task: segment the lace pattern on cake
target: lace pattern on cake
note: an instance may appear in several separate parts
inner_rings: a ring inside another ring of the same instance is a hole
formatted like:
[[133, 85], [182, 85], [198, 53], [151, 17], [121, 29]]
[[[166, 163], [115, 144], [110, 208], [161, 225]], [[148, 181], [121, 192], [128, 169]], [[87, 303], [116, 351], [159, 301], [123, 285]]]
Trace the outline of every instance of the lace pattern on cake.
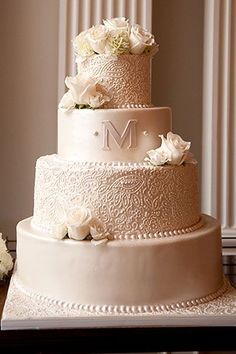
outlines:
[[14, 284], [19, 290], [37, 301], [45, 303], [48, 305], [53, 305], [57, 307], [67, 309], [71, 311], [75, 310], [80, 311], [84, 311], [89, 313], [118, 314], [152, 314], [166, 312], [175, 312], [180, 310], [184, 310], [196, 306], [200, 306], [208, 303], [218, 298], [227, 292], [230, 288], [230, 284], [228, 280], [224, 278], [222, 286], [216, 291], [212, 293], [205, 296], [175, 303], [168, 304], [142, 305], [138, 306], [117, 305], [112, 305], [106, 304], [104, 305], [86, 304], [71, 303], [56, 299], [47, 297], [36, 293], [24, 286], [18, 277], [16, 272], [13, 279]]
[[108, 103], [104, 104], [104, 108], [117, 108], [134, 107], [136, 108], [151, 107], [151, 63], [152, 55], [128, 55], [124, 54], [119, 56], [107, 55], [96, 55], [89, 57], [81, 62], [78, 62], [78, 73], [85, 73], [96, 80], [100, 86], [99, 89], [105, 95], [111, 98]]
[[39, 158], [37, 165], [35, 188], [34, 210], [33, 225], [42, 230], [51, 233], [54, 226], [64, 222], [70, 213], [79, 207], [85, 207], [91, 209], [94, 214], [104, 225], [113, 239], [136, 239], [172, 236], [190, 232], [202, 226], [199, 209], [197, 174], [196, 164], [190, 163], [180, 166], [174, 166], [154, 167], [144, 163], [140, 164], [98, 163], [83, 163], [63, 160], [53, 155]]

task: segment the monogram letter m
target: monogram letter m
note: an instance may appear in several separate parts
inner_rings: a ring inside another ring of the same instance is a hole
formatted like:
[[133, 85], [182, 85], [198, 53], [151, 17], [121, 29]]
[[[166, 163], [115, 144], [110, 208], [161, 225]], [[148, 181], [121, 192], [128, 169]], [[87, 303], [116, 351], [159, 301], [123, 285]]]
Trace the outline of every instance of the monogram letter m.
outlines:
[[136, 146], [136, 127], [137, 121], [135, 120], [129, 120], [122, 134], [119, 134], [119, 133], [111, 122], [112, 121], [106, 120], [107, 121], [102, 121], [103, 127], [103, 150], [110, 150], [109, 141], [109, 136], [111, 135], [114, 140], [121, 149], [125, 141], [128, 137], [129, 135], [129, 142], [128, 149], [137, 147]]

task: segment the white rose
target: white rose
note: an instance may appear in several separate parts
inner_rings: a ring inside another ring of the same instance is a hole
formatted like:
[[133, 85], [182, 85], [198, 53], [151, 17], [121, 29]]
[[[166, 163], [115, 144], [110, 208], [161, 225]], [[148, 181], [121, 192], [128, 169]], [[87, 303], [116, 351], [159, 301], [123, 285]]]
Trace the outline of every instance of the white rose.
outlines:
[[97, 108], [103, 106], [106, 102], [110, 101], [110, 98], [108, 96], [101, 94], [103, 93], [98, 92], [97, 91], [95, 96], [91, 96], [89, 99], [89, 106], [92, 108]]
[[88, 37], [89, 30], [88, 30], [81, 32], [78, 36], [77, 35], [73, 41], [72, 41], [74, 49], [76, 55], [84, 57], [90, 56], [94, 54], [94, 51], [89, 42], [87, 37]]
[[61, 111], [66, 112], [71, 110], [75, 108], [75, 104], [71, 91], [67, 91], [63, 96], [58, 106]]
[[161, 145], [158, 149], [148, 151], [147, 153], [149, 157], [144, 160], [151, 162], [155, 166], [159, 165], [163, 165], [166, 163], [172, 165], [181, 165], [185, 161], [190, 161], [192, 158], [192, 154], [190, 154], [188, 150], [189, 150], [191, 143], [183, 141], [181, 137], [171, 132], [167, 133], [167, 139], [162, 135], [158, 135], [161, 139]]
[[100, 240], [106, 238], [107, 238], [108, 233], [106, 231], [103, 225], [97, 218], [93, 218], [91, 221], [90, 226], [90, 233], [93, 239], [96, 240]]
[[90, 233], [90, 223], [92, 219], [92, 215], [90, 210], [88, 208], [82, 207], [77, 210], [68, 218], [67, 222], [68, 234], [69, 238], [77, 240], [82, 240], [86, 238]]
[[144, 160], [151, 162], [153, 165], [158, 166], [163, 165], [168, 162], [169, 156], [170, 155], [169, 150], [163, 149], [163, 147], [159, 147], [161, 148], [156, 148], [158, 149], [148, 151], [147, 153], [149, 157]]
[[172, 143], [173, 142], [167, 141], [164, 137], [160, 135], [160, 136], [162, 140], [162, 145], [164, 149], [168, 149], [169, 153], [169, 155], [167, 163], [171, 165], [181, 165], [184, 161], [184, 153], [180, 150], [175, 147]]
[[156, 45], [154, 37], [151, 33], [146, 30], [139, 25], [135, 24], [137, 25], [132, 26], [131, 29], [129, 38], [130, 46], [130, 52], [133, 54], [142, 54], [145, 50], [147, 47], [151, 48], [151, 47]]
[[78, 75], [74, 77], [66, 77], [65, 82], [66, 86], [69, 88], [71, 93], [73, 97], [74, 102], [77, 104], [88, 104], [90, 96], [95, 96], [96, 94], [96, 83], [92, 78], [88, 77], [85, 75]]
[[129, 20], [124, 17], [117, 17], [115, 18], [103, 20], [103, 22], [106, 28], [110, 31], [117, 31], [115, 30], [124, 31], [128, 31], [129, 26], [128, 21]]
[[87, 40], [91, 47], [94, 51], [95, 52], [99, 54], [103, 54], [104, 53], [107, 39], [107, 30], [105, 26], [103, 25], [96, 25], [98, 26], [93, 26], [92, 28], [88, 30], [86, 36]]
[[109, 97], [105, 96], [100, 92], [97, 89], [97, 83], [91, 78], [86, 76], [86, 75], [81, 74], [74, 77], [67, 77], [65, 81], [66, 85], [69, 89], [73, 98], [73, 100], [75, 104], [89, 106], [93, 108], [97, 108], [101, 106], [106, 102], [109, 101]]
[[171, 132], [170, 131], [167, 135], [167, 141], [173, 145], [179, 150], [183, 152], [185, 152], [189, 150], [191, 146], [191, 142], [187, 142], [183, 140], [180, 136]]
[[191, 142], [187, 142], [183, 140], [180, 136], [171, 132], [170, 131], [167, 135], [167, 139], [166, 140], [170, 150], [172, 151], [172, 155], [171, 160], [167, 163], [172, 164], [180, 165], [185, 161], [190, 161], [192, 158], [192, 154], [190, 154], [189, 150], [191, 146]]
[[109, 234], [105, 229], [102, 223], [96, 218], [95, 218], [91, 221], [90, 228], [90, 234], [92, 237], [92, 238], [91, 242], [95, 245], [99, 245], [103, 243], [106, 243], [109, 239]]

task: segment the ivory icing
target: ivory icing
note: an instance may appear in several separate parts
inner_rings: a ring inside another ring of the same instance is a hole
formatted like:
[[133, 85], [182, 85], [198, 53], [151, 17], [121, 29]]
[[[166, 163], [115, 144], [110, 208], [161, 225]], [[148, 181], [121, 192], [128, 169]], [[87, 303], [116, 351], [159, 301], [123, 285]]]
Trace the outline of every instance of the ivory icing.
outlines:
[[[30, 218], [19, 223], [17, 229], [17, 276], [21, 283], [28, 289], [37, 294], [69, 303], [119, 306], [153, 306], [188, 302], [194, 299], [203, 298], [218, 291], [223, 285], [220, 227], [216, 220], [208, 216], [201, 216], [204, 220], [204, 226], [198, 230], [179, 237], [145, 240], [112, 241], [95, 247], [90, 241], [54, 240], [45, 233], [36, 230], [31, 227]], [[37, 249], [37, 257], [34, 256]]]
[[151, 107], [151, 65], [152, 55], [142, 54], [144, 55], [125, 54], [116, 56], [117, 55], [110, 55], [102, 54], [100, 55], [93, 55], [81, 61], [78, 61], [78, 74], [84, 73], [98, 82], [99, 91], [100, 91], [106, 96], [110, 97], [110, 101], [104, 104], [104, 108], [122, 108], [131, 105], [143, 105], [147, 107]]
[[33, 225], [37, 228], [52, 233], [57, 225], [63, 224], [72, 211], [82, 207], [90, 209], [95, 217], [101, 222], [109, 233], [111, 238], [118, 239], [134, 239], [151, 237], [155, 238], [166, 232], [170, 234], [176, 231], [189, 232], [200, 220], [199, 196], [198, 187], [198, 175], [197, 162], [189, 163], [179, 166], [167, 166], [155, 167], [144, 162], [140, 164], [130, 163], [83, 163], [76, 161], [68, 161], [60, 158], [56, 154], [38, 158], [36, 169]]
[[171, 108], [131, 108], [129, 109], [110, 109], [106, 110], [102, 109], [93, 110], [89, 109], [77, 109], [70, 112], [66, 112], [58, 111], [58, 154], [62, 157], [66, 159], [81, 161], [108, 161], [142, 162], [145, 157], [148, 150], [158, 147], [160, 144], [160, 134], [167, 134], [171, 129]]

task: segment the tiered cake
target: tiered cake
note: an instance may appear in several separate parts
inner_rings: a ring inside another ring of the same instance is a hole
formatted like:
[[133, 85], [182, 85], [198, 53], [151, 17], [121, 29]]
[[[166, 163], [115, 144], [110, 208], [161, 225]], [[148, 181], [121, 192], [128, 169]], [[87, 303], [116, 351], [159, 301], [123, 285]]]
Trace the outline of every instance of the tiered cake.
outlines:
[[224, 292], [224, 280], [222, 272], [220, 226], [216, 220], [199, 212], [198, 165], [189, 152], [190, 144], [171, 132], [171, 108], [155, 108], [151, 103], [151, 61], [158, 48], [152, 35], [138, 25], [130, 26], [125, 18], [115, 18], [81, 33], [74, 41], [78, 71], [77, 76], [66, 78], [66, 84], [69, 89], [60, 102], [58, 114], [58, 154], [39, 158], [36, 167], [34, 217], [19, 222], [17, 229], [17, 282], [30, 294], [39, 296], [42, 300], [51, 299], [58, 300], [58, 306], [66, 306], [107, 313], [131, 313], [154, 312], [163, 309], [188, 306], [209, 301]]

